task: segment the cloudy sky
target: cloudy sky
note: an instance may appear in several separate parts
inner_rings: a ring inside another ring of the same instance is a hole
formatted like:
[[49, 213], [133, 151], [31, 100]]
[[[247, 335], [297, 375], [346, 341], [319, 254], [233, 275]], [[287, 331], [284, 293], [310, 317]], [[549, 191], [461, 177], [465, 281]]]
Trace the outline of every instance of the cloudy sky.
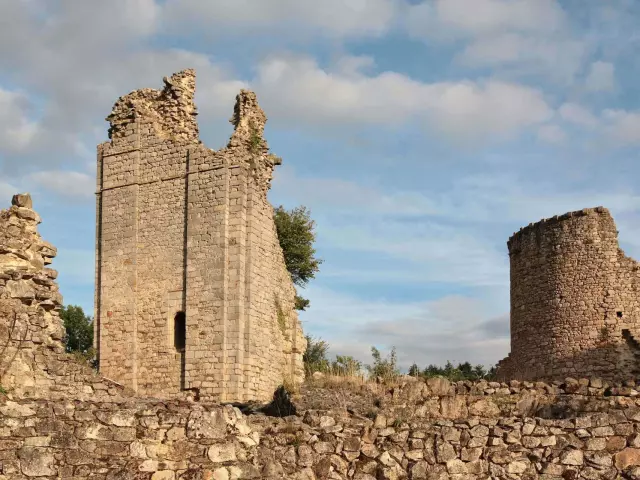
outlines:
[[93, 312], [95, 145], [107, 139], [106, 117], [118, 96], [140, 87], [161, 88], [162, 77], [187, 67], [197, 69], [197, 99], [202, 140], [213, 149], [223, 146], [232, 130], [228, 121], [239, 88], [253, 88], [269, 118], [266, 137], [274, 153], [283, 157], [270, 194], [272, 204], [308, 205], [316, 222], [322, 271], [304, 293], [313, 307], [301, 315], [306, 332], [329, 341], [335, 353], [352, 354], [368, 362], [371, 344], [385, 350], [395, 344], [402, 365], [466, 361], [491, 365], [508, 353], [509, 272], [506, 239], [525, 224], [572, 210], [604, 204], [615, 215], [624, 251], [640, 258], [640, 154], [640, 32], [640, 2], [629, 0], [0, 0], [0, 201], [5, 206], [17, 191], [30, 191], [43, 221], [40, 233], [60, 249], [55, 265], [65, 301]]

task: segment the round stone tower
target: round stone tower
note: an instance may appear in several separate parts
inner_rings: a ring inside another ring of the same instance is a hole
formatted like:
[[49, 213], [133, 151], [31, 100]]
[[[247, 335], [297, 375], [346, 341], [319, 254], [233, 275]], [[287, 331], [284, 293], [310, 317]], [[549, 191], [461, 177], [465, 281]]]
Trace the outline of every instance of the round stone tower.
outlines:
[[618, 245], [616, 225], [608, 210], [602, 207], [568, 213], [531, 224], [513, 235], [508, 241], [511, 283], [511, 354], [498, 365], [499, 377], [526, 380], [597, 376], [605, 378], [630, 377], [635, 367], [635, 353], [630, 337], [633, 341], [640, 316], [638, 297], [639, 276], [637, 263], [623, 254]]

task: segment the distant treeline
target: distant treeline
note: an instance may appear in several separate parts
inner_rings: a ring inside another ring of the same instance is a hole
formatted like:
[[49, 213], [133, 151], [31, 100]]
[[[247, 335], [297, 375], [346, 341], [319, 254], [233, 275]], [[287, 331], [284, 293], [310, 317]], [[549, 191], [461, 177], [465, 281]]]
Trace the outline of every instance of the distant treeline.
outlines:
[[[333, 361], [328, 358], [329, 345], [326, 341], [307, 336], [307, 348], [303, 357], [306, 371], [308, 375], [318, 372], [344, 376], [362, 376], [366, 373], [371, 377], [380, 377], [384, 379], [391, 379], [402, 374], [397, 364], [397, 356], [395, 347], [393, 347], [387, 357], [383, 358], [379, 350], [375, 347], [371, 347], [372, 357], [372, 363], [366, 365], [350, 356], [337, 355]], [[430, 365], [423, 369], [414, 363], [410, 368], [408, 374], [412, 376], [432, 377], [441, 376], [453, 381], [486, 379], [491, 380], [495, 375], [495, 367], [487, 368], [482, 365], [473, 366], [468, 362], [460, 363], [455, 367], [450, 361], [443, 367]]]

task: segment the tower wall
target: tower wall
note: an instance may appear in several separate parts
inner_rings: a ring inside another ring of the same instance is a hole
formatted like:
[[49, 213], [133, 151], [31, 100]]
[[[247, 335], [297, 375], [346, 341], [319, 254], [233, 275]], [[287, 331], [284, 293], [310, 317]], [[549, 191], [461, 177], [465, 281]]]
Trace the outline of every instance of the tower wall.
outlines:
[[[279, 384], [303, 379], [302, 359], [305, 343], [294, 307], [295, 291], [285, 267], [267, 194], [277, 157], [271, 156], [262, 135], [266, 119], [253, 93], [242, 91], [238, 96], [233, 119], [235, 130], [227, 148], [213, 152], [199, 142], [193, 99], [195, 76], [189, 69], [166, 79], [164, 91], [142, 89], [119, 99], [109, 116], [111, 141], [99, 146], [99, 165], [97, 269], [96, 323], [101, 374], [125, 383], [145, 395], [178, 395], [182, 389], [198, 390], [200, 397], [228, 401], [237, 400], [268, 399]], [[186, 313], [186, 340], [183, 352], [174, 347], [173, 319], [178, 311]]]
[[556, 379], [593, 376], [615, 379], [630, 377], [635, 369], [635, 362], [622, 332], [627, 328], [633, 335], [637, 330], [640, 317], [638, 263], [624, 255], [618, 244], [616, 226], [608, 210], [599, 207], [569, 213], [529, 225], [512, 236], [508, 242], [510, 261], [511, 289], [511, 354], [499, 366], [499, 376], [503, 378], [532, 379]]

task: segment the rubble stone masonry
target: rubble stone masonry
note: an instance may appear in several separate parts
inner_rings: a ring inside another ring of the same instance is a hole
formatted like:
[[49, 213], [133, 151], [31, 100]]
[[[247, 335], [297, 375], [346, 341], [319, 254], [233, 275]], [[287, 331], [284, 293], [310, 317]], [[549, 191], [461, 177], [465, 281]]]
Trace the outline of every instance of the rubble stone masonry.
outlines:
[[640, 479], [640, 408], [635, 387], [612, 387], [599, 380], [572, 381], [561, 385], [487, 382], [453, 384], [437, 378], [396, 387], [379, 398], [385, 408], [365, 414], [340, 408], [328, 410], [307, 410], [296, 416], [277, 418], [258, 415], [246, 416], [232, 406], [193, 404], [176, 400], [133, 399], [115, 403], [0, 398], [0, 480], [20, 479], [183, 480], [289, 479], [296, 480], [344, 479], [365, 480], [490, 480]]
[[294, 306], [295, 291], [287, 271], [273, 220], [273, 209], [267, 199], [273, 168], [281, 160], [270, 153], [263, 135], [266, 118], [252, 92], [242, 90], [237, 97], [232, 121], [235, 130], [226, 148], [215, 152], [200, 143], [194, 101], [195, 71], [186, 70], [164, 79], [164, 90], [142, 89], [119, 98], [108, 118], [110, 141], [98, 146], [95, 335], [101, 373], [145, 395], [174, 396], [185, 390], [196, 392], [203, 400], [236, 401], [269, 399], [276, 387], [286, 381], [299, 382], [304, 377], [302, 357], [306, 344]]
[[62, 299], [56, 282], [57, 272], [49, 267], [57, 252], [55, 247], [41, 238], [37, 230], [41, 218], [33, 209], [32, 200], [29, 194], [18, 194], [13, 197], [12, 206], [0, 212], [0, 385], [21, 398], [39, 398], [56, 399], [73, 397], [80, 400], [89, 398], [102, 401], [115, 401], [131, 394], [115, 382], [99, 377], [93, 369], [76, 361], [72, 356], [66, 353], [63, 341], [65, 331], [59, 315]]
[[627, 379], [637, 377], [639, 348], [636, 339], [640, 333], [640, 265], [619, 248], [615, 223], [608, 210], [601, 206], [569, 213], [529, 225], [513, 235], [508, 242], [511, 270], [511, 354], [499, 364], [498, 375], [504, 379], [555, 379], [596, 376], [608, 379]]

